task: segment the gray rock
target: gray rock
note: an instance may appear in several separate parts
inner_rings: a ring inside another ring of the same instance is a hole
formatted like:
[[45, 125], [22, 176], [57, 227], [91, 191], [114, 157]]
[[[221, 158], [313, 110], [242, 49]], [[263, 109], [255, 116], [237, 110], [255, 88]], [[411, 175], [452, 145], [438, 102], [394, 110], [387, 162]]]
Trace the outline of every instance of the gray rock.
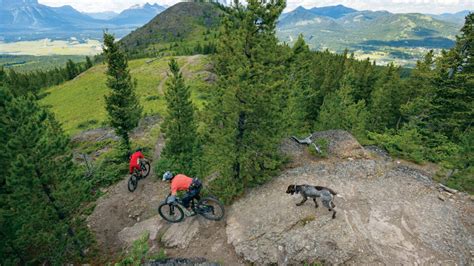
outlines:
[[118, 233], [118, 239], [125, 244], [123, 246], [131, 246], [133, 242], [137, 240], [142, 237], [145, 233], [149, 233], [149, 239], [153, 241], [156, 240], [158, 233], [163, 227], [165, 225], [163, 221], [157, 216], [146, 220], [145, 220], [134, 225], [130, 227], [126, 227]]
[[199, 231], [199, 223], [198, 219], [193, 217], [194, 218], [186, 218], [184, 222], [172, 224], [166, 231], [162, 237], [161, 240], [164, 245], [169, 248], [176, 248], [174, 247], [182, 248], [186, 248]]
[[[474, 220], [474, 213], [464, 213], [455, 201], [439, 201], [437, 187], [425, 173], [401, 164], [391, 164], [384, 161], [357, 159], [352, 161], [342, 160], [331, 162], [317, 162], [288, 170], [271, 182], [251, 191], [232, 206], [229, 212], [226, 231], [229, 243], [235, 247], [236, 252], [248, 261], [259, 265], [276, 263], [285, 264], [300, 264], [304, 262], [318, 261], [330, 264], [454, 264], [465, 265], [471, 262], [470, 251], [474, 249], [473, 227], [467, 225]], [[287, 185], [304, 183], [330, 187], [344, 197], [335, 199], [337, 217], [333, 220], [327, 209], [320, 207], [316, 210], [313, 203], [310, 199], [301, 207], [294, 206], [300, 199], [299, 195], [290, 195], [285, 193]], [[473, 204], [470, 200], [461, 204]]]

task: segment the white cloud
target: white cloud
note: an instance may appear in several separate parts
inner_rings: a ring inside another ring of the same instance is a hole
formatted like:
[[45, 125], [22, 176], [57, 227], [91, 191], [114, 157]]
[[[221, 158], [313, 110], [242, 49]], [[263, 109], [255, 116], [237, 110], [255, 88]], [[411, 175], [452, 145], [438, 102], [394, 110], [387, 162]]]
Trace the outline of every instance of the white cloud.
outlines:
[[[391, 12], [405, 13], [410, 12], [433, 13], [456, 12], [462, 10], [474, 10], [474, 0], [287, 0], [287, 11], [291, 10], [299, 6], [303, 6], [307, 8], [341, 4], [350, 7], [361, 10], [387, 10]], [[39, 0], [39, 2], [47, 5], [54, 6], [70, 5], [81, 11], [95, 12], [112, 10], [115, 11], [120, 11], [129, 7], [135, 4], [143, 4], [147, 2], [156, 3], [163, 5], [172, 5], [181, 1], [177, 0]]]

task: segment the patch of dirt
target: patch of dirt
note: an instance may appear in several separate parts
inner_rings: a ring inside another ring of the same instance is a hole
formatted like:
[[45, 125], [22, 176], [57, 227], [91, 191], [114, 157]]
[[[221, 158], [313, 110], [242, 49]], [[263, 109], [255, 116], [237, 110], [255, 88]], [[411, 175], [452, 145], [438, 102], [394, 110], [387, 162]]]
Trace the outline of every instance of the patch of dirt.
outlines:
[[[205, 70], [198, 71], [194, 72], [189, 70], [189, 66], [193, 65], [199, 62], [199, 60], [202, 60], [203, 55], [194, 55], [185, 57], [186, 61], [180, 68], [184, 78], [188, 80], [195, 76], [203, 76], [203, 80], [207, 82], [211, 83], [216, 81], [217, 77], [214, 73], [210, 72], [210, 69], [212, 69], [212, 66], [206, 64]], [[169, 76], [168, 70], [160, 74], [162, 78], [159, 84], [157, 89], [160, 94], [164, 94], [164, 87]]]
[[139, 181], [137, 189], [132, 193], [127, 190], [128, 176], [125, 176], [123, 180], [108, 189], [105, 195], [99, 199], [93, 212], [87, 219], [88, 224], [95, 235], [101, 251], [105, 254], [114, 255], [122, 251], [123, 245], [119, 239], [118, 234], [123, 228], [132, 226], [138, 222], [149, 218], [158, 214], [156, 209], [161, 201], [165, 198], [168, 193], [168, 186], [158, 181], [152, 175], [144, 179]]

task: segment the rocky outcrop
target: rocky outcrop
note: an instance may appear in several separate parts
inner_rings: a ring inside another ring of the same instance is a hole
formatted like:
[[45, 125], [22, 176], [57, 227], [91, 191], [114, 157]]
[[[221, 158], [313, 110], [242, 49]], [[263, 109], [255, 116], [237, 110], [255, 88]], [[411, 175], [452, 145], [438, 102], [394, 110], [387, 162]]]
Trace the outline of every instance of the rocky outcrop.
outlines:
[[200, 225], [199, 220], [194, 218], [189, 218], [184, 221], [180, 223], [172, 224], [164, 234], [161, 239], [165, 246], [171, 248], [186, 248], [199, 231]]
[[[228, 216], [226, 229], [228, 240], [235, 248], [236, 252], [248, 261], [257, 264], [277, 263], [281, 265], [307, 263], [317, 261], [332, 264], [348, 263], [353, 264], [453, 264], [466, 265], [474, 263], [471, 252], [474, 248], [474, 204], [467, 195], [459, 193], [443, 200], [439, 199], [440, 191], [427, 174], [404, 163], [383, 160], [382, 158], [366, 159], [364, 149], [357, 143], [349, 143], [345, 133], [331, 131], [313, 134], [314, 137], [324, 136], [330, 140], [330, 148], [338, 159], [313, 161], [286, 171], [269, 183], [251, 191], [232, 206]], [[292, 196], [284, 192], [289, 184], [312, 184], [330, 187], [344, 197], [335, 199], [337, 217], [333, 221], [329, 212], [321, 206], [317, 209], [311, 199], [298, 208], [295, 204], [301, 200], [299, 195]], [[301, 151], [292, 150], [293, 154], [301, 155]], [[343, 141], [338, 141], [334, 136], [340, 136]], [[338, 150], [345, 147], [343, 153]]]
[[145, 234], [149, 234], [149, 240], [153, 242], [153, 241], [157, 240], [158, 232], [166, 225], [162, 221], [157, 215], [147, 220], [137, 223], [130, 227], [126, 227], [118, 233], [118, 238], [124, 245], [122, 246], [128, 247], [132, 246], [133, 242], [137, 240]]

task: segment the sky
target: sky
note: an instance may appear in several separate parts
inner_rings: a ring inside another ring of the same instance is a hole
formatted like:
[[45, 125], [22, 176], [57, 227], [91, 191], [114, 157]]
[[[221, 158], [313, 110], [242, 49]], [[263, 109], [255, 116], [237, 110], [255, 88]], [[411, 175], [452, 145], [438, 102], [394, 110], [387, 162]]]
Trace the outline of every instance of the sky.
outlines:
[[[474, 10], [474, 0], [287, 0], [287, 9], [284, 11], [289, 11], [301, 5], [307, 8], [341, 4], [353, 8], [360, 10], [386, 10], [395, 13], [408, 13], [412, 12], [438, 14], [447, 12], [451, 13], [463, 10]], [[177, 0], [39, 0], [40, 3], [50, 6], [55, 6], [70, 5], [81, 11], [90, 12], [113, 11], [119, 12], [135, 4], [156, 3], [163, 5], [172, 5], [181, 1]]]

